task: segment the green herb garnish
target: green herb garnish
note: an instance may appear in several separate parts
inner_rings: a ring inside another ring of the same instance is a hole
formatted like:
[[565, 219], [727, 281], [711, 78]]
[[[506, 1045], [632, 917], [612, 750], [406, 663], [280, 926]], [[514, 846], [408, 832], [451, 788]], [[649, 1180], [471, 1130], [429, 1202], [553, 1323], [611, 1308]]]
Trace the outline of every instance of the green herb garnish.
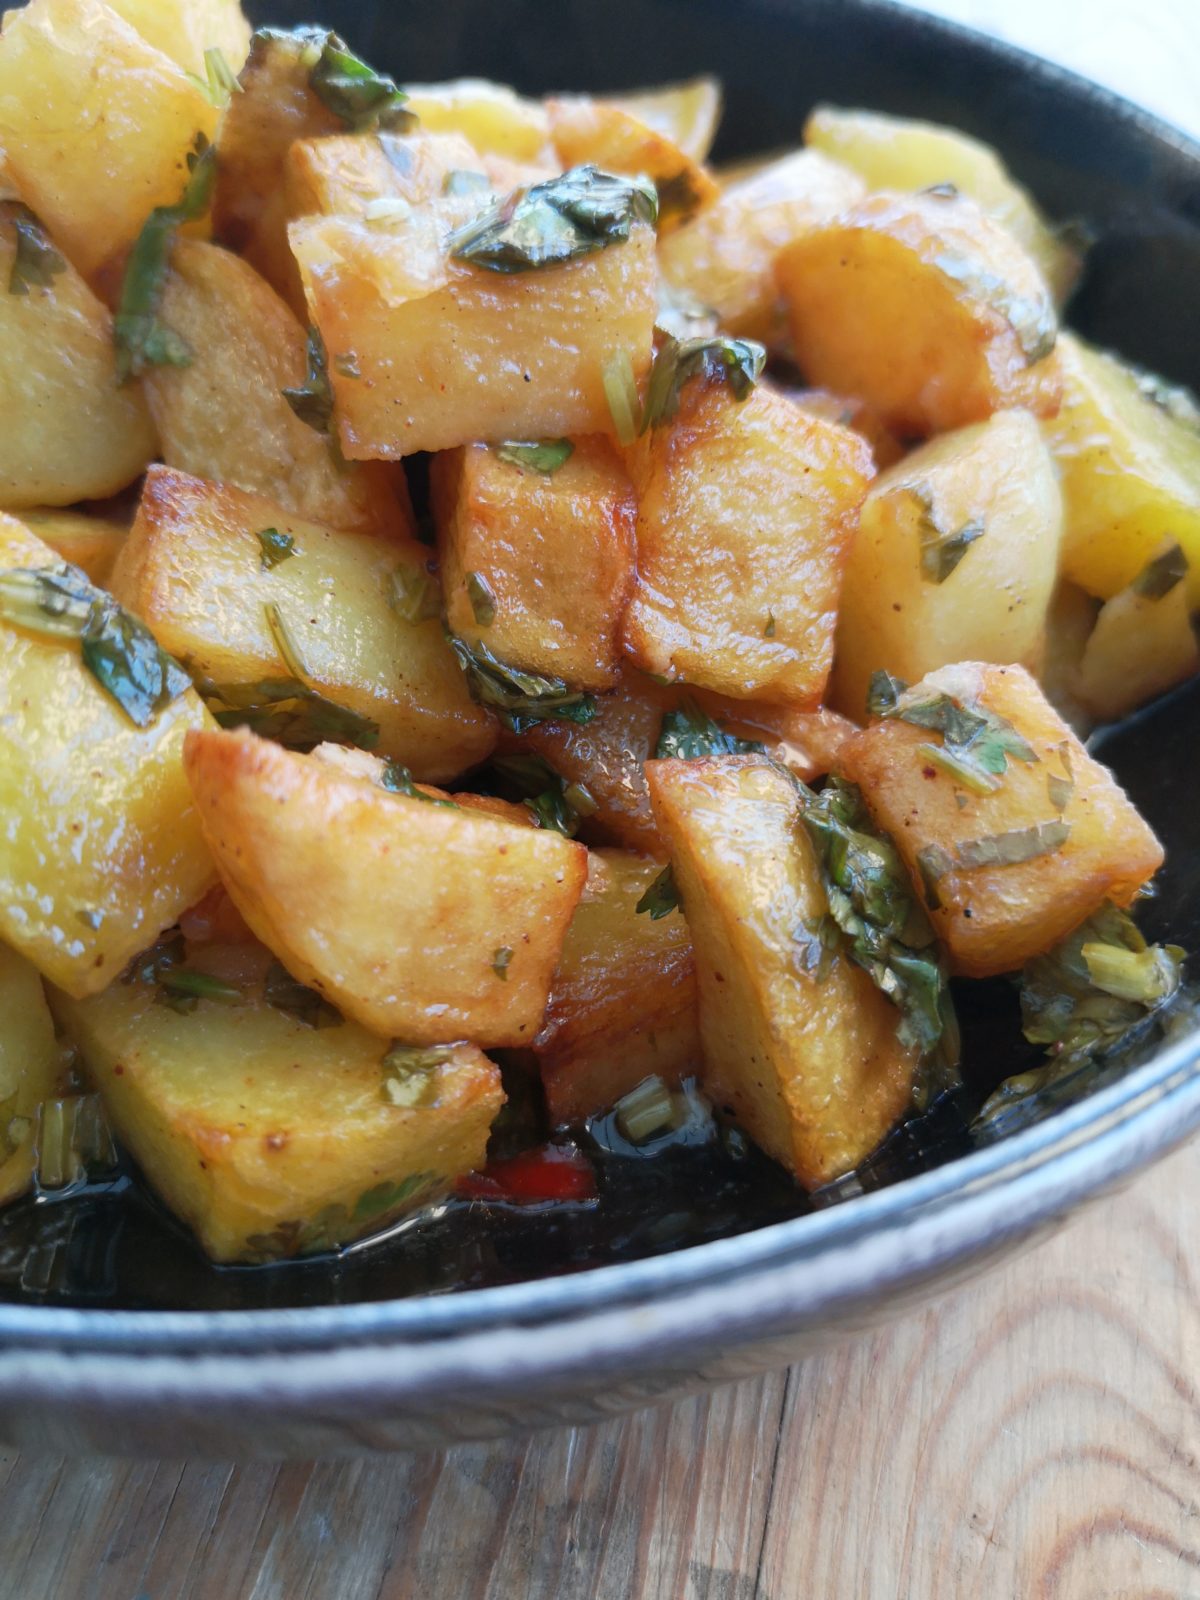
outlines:
[[1171, 592], [1186, 576], [1189, 570], [1189, 562], [1180, 545], [1176, 542], [1150, 560], [1133, 581], [1131, 587], [1135, 594], [1148, 600], [1160, 600]]
[[557, 831], [567, 837], [574, 837], [582, 819], [594, 814], [598, 808], [595, 799], [582, 783], [565, 781], [540, 755], [515, 754], [495, 757], [490, 765], [506, 787], [515, 792], [532, 813], [539, 826]]
[[911, 689], [888, 672], [877, 672], [872, 676], [867, 705], [869, 716], [899, 720], [943, 734], [943, 746], [920, 745], [920, 754], [940, 765], [977, 793], [990, 793], [999, 787], [998, 779], [1006, 771], [1009, 758], [1032, 764], [1039, 759], [1033, 747], [1007, 720], [980, 704], [961, 702], [943, 691], [919, 685]]
[[534, 470], [544, 475], [552, 475], [569, 459], [575, 448], [571, 440], [564, 439], [533, 441], [506, 441], [495, 447], [495, 454], [502, 460], [519, 467]]
[[289, 557], [300, 552], [296, 550], [294, 536], [271, 527], [257, 531], [257, 536], [261, 549], [261, 565], [263, 570], [272, 570]]
[[396, 1042], [390, 1047], [381, 1062], [384, 1070], [383, 1097], [394, 1106], [410, 1108], [435, 1104], [437, 1099], [439, 1068], [452, 1059], [454, 1047], [449, 1045], [413, 1046]]
[[641, 404], [629, 351], [620, 347], [607, 361], [602, 373], [603, 387], [618, 444], [626, 447], [632, 445], [642, 430]]
[[274, 959], [268, 969], [264, 983], [264, 998], [269, 1005], [311, 1028], [316, 1029], [341, 1025], [344, 1019], [334, 1006], [315, 990], [304, 985], [294, 978], [280, 962]]
[[440, 617], [442, 598], [440, 584], [436, 576], [425, 569], [419, 569], [407, 565], [396, 568], [391, 575], [388, 599], [392, 610], [404, 621], [414, 624]]
[[968, 870], [989, 866], [1018, 864], [1058, 851], [1070, 835], [1070, 825], [1060, 819], [1040, 823], [1027, 827], [960, 841], [954, 846], [957, 864]]
[[100, 1095], [88, 1094], [48, 1099], [41, 1102], [36, 1113], [34, 1140], [37, 1160], [36, 1183], [38, 1190], [57, 1193], [88, 1180], [94, 1181], [114, 1171], [118, 1164], [118, 1152]]
[[232, 95], [243, 92], [241, 85], [219, 46], [204, 50], [205, 79], [190, 72], [185, 73], [186, 77], [213, 106], [222, 109], [228, 105]]
[[763, 630], [763, 637], [768, 639], [776, 637], [776, 619], [774, 613], [769, 610]]
[[455, 801], [450, 798], [427, 794], [416, 784], [408, 767], [396, 761], [388, 761], [385, 765], [379, 781], [381, 786], [390, 792], [445, 808], [461, 809]]
[[766, 354], [763, 346], [753, 341], [720, 335], [680, 341], [668, 336], [656, 352], [639, 432], [659, 427], [678, 413], [681, 388], [691, 379], [702, 376], [706, 381], [726, 382], [736, 401], [744, 401], [753, 389], [765, 366]]
[[1032, 366], [1052, 353], [1057, 341], [1057, 320], [1048, 294], [1029, 297], [1015, 293], [1005, 279], [981, 267], [979, 262], [946, 251], [935, 257], [934, 266], [947, 277], [963, 286], [969, 294], [983, 300], [1011, 326], [1028, 365]]
[[762, 753], [765, 748], [761, 742], [742, 739], [726, 732], [691, 699], [683, 699], [678, 708], [665, 712], [655, 750], [655, 759], [673, 759], [690, 760], [729, 754]]
[[8, 283], [8, 293], [27, 296], [32, 288], [51, 288], [55, 277], [66, 270], [66, 260], [53, 245], [35, 214], [23, 204], [14, 201], [6, 208], [13, 224], [15, 247]]
[[481, 642], [471, 645], [449, 633], [447, 639], [467, 677], [469, 689], [477, 702], [496, 711], [506, 726], [519, 734], [540, 721], [567, 720], [581, 724], [590, 722], [597, 712], [593, 695], [572, 688], [562, 679], [523, 671], [503, 663]]
[[635, 910], [637, 914], [648, 914], [652, 920], [659, 920], [675, 911], [682, 911], [682, 899], [675, 878], [672, 865], [668, 863], [647, 888], [637, 903]]
[[149, 629], [93, 584], [81, 570], [63, 561], [50, 568], [14, 569], [0, 572], [0, 620], [40, 636], [79, 642], [83, 664], [102, 689], [139, 728], [149, 726], [164, 708], [193, 686], [190, 677], [174, 659], [161, 650]]
[[297, 417], [315, 431], [328, 434], [332, 420], [334, 399], [328, 373], [325, 345], [319, 329], [311, 325], [307, 332], [306, 350], [307, 370], [305, 382], [299, 386], [283, 388], [280, 392]]
[[648, 179], [607, 174], [589, 163], [538, 184], [516, 190], [492, 204], [479, 217], [451, 234], [446, 246], [450, 257], [486, 270], [506, 274], [557, 266], [628, 239], [636, 222], [656, 225], [657, 198], [654, 186]]
[[492, 962], [492, 970], [501, 981], [507, 981], [508, 969], [514, 952], [511, 947], [499, 947], [494, 952]]
[[685, 167], [670, 177], [656, 181], [658, 217], [660, 223], [668, 218], [683, 220], [696, 210], [701, 203], [702, 195], [690, 169]]
[[917, 505], [917, 529], [922, 577], [929, 582], [940, 585], [954, 572], [972, 544], [984, 535], [986, 528], [982, 519], [970, 519], [955, 529], [946, 528], [937, 517], [932, 493], [928, 486], [906, 486], [902, 493]]
[[185, 1014], [195, 1011], [200, 1001], [205, 1000], [223, 1004], [243, 1004], [246, 998], [242, 990], [209, 974], [171, 965], [161, 972], [157, 1002]]
[[480, 572], [472, 571], [465, 575], [465, 587], [476, 625], [483, 627], [489, 626], [494, 620], [496, 612], [496, 599], [495, 594], [487, 580]]
[[160, 206], [152, 210], [131, 250], [124, 273], [118, 309], [114, 321], [117, 381], [123, 383], [153, 366], [189, 366], [194, 354], [187, 341], [158, 318], [175, 233], [182, 224], [200, 219], [209, 208], [216, 174], [216, 150], [201, 133], [187, 159], [189, 177], [179, 201], [171, 206]]
[[414, 114], [404, 109], [408, 96], [391, 77], [378, 73], [354, 53], [336, 33], [326, 32], [319, 54], [309, 73], [309, 85], [325, 106], [353, 132], [381, 130], [400, 132], [410, 130], [417, 122]]

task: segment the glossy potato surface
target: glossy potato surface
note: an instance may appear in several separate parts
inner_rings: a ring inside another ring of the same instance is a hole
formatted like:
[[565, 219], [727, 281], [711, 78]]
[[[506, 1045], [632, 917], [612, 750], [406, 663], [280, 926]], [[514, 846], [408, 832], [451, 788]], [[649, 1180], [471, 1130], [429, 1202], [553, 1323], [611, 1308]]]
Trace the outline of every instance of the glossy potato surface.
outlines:
[[245, 62], [252, 33], [238, 0], [107, 0], [111, 7], [148, 42], [185, 70], [205, 78], [205, 51], [214, 47], [220, 49], [229, 68], [236, 74]]
[[68, 508], [42, 508], [21, 508], [18, 519], [63, 559], [83, 570], [94, 584], [107, 587], [116, 558], [128, 534], [128, 522], [124, 517], [87, 513]]
[[658, 189], [660, 235], [671, 230], [696, 212], [710, 205], [720, 194], [718, 183], [674, 141], [620, 105], [581, 96], [550, 99], [546, 104], [552, 140], [563, 168], [590, 162], [607, 172], [649, 175]]
[[0, 1206], [22, 1195], [31, 1184], [36, 1157], [35, 1138], [38, 1109], [42, 1101], [56, 1093], [61, 1072], [62, 1056], [38, 971], [16, 951], [0, 943]]
[[1197, 639], [1186, 580], [1181, 580], [1160, 598], [1142, 594], [1133, 587], [1120, 592], [1102, 606], [1079, 660], [1074, 687], [1079, 697], [1098, 721], [1113, 721], [1200, 671], [1200, 643]]

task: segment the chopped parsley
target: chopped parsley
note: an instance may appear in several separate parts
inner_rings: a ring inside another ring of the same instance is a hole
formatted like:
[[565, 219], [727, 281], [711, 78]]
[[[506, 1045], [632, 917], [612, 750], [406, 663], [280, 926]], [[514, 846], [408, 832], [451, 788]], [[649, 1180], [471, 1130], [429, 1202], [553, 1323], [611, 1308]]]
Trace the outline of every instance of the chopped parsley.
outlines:
[[469, 645], [455, 635], [448, 634], [447, 638], [467, 678], [470, 691], [477, 702], [496, 711], [506, 726], [518, 733], [541, 721], [562, 719], [582, 724], [591, 721], [597, 711], [593, 695], [571, 688], [563, 679], [524, 671], [504, 664], [481, 642]]
[[242, 93], [242, 87], [219, 46], [204, 50], [204, 61], [205, 75], [203, 79], [190, 72], [184, 74], [212, 106], [222, 109], [228, 105], [232, 95]]
[[920, 744], [919, 753], [977, 794], [996, 792], [1010, 758], [1031, 764], [1039, 759], [1032, 746], [1007, 720], [982, 705], [961, 702], [943, 691], [919, 685], [911, 689], [888, 672], [877, 672], [872, 676], [867, 705], [869, 716], [899, 720], [943, 734], [943, 745]]
[[311, 1028], [316, 1029], [341, 1025], [344, 1019], [334, 1006], [315, 990], [304, 985], [294, 978], [281, 963], [275, 959], [268, 969], [264, 984], [264, 998], [269, 1005]]
[[662, 343], [655, 356], [639, 431], [656, 428], [673, 418], [678, 412], [682, 387], [694, 377], [726, 383], [737, 401], [744, 401], [754, 388], [764, 368], [766, 357], [765, 347], [753, 341], [719, 335], [681, 340], [668, 336]]
[[682, 899], [676, 882], [672, 865], [668, 863], [650, 884], [638, 901], [635, 909], [636, 913], [649, 915], [652, 920], [660, 920], [675, 911], [682, 911]]
[[439, 1069], [453, 1058], [454, 1047], [450, 1045], [415, 1046], [394, 1042], [382, 1059], [382, 1066], [384, 1071], [383, 1098], [394, 1106], [410, 1109], [437, 1104]]
[[256, 532], [261, 549], [261, 566], [263, 570], [270, 571], [291, 556], [299, 553], [296, 549], [293, 535], [285, 533], [274, 527], [269, 527]]
[[381, 786], [388, 791], [445, 808], [461, 809], [455, 801], [447, 797], [427, 794], [417, 786], [408, 767], [396, 761], [388, 761], [385, 765], [379, 781]]
[[691, 699], [684, 699], [679, 707], [665, 713], [655, 751], [655, 759], [672, 759], [693, 760], [707, 757], [731, 754], [762, 753], [765, 748], [761, 742], [742, 739], [726, 732]]
[[1133, 581], [1131, 587], [1139, 597], [1151, 600], [1161, 600], [1174, 589], [1186, 576], [1189, 570], [1189, 563], [1186, 555], [1178, 543], [1174, 543], [1150, 560]]
[[589, 164], [576, 167], [557, 177], [517, 190], [488, 206], [481, 215], [450, 235], [447, 246], [450, 257], [488, 271], [507, 274], [558, 266], [628, 239], [634, 226], [640, 222], [654, 226], [657, 219], [657, 198], [654, 186], [647, 178], [610, 175]]
[[490, 765], [503, 786], [514, 793], [532, 813], [538, 826], [560, 832], [567, 837], [574, 837], [582, 820], [598, 810], [596, 800], [582, 783], [566, 781], [542, 756], [531, 754], [513, 754], [495, 757]]
[[436, 576], [427, 569], [404, 565], [396, 568], [391, 575], [388, 599], [392, 610], [404, 621], [414, 624], [440, 617], [442, 600], [440, 584]]
[[376, 131], [407, 131], [415, 125], [416, 117], [404, 108], [408, 95], [388, 76], [377, 72], [354, 53], [335, 32], [325, 32], [318, 54], [309, 71], [309, 85], [321, 102], [353, 132]]
[[494, 621], [496, 610], [496, 596], [486, 578], [480, 572], [472, 571], [465, 575], [465, 588], [475, 622], [479, 627], [487, 627]]
[[495, 447], [495, 453], [501, 460], [519, 467], [534, 470], [544, 475], [552, 475], [573, 455], [574, 445], [570, 439], [561, 438], [553, 440], [533, 441], [506, 441]]
[[16, 295], [27, 296], [33, 288], [51, 288], [55, 277], [66, 270], [66, 260], [53, 245], [35, 214], [23, 204], [12, 202], [6, 209], [13, 226], [15, 248], [8, 281], [8, 293]]
[[281, 394], [297, 417], [315, 431], [328, 434], [332, 420], [334, 400], [328, 373], [326, 351], [320, 331], [313, 325], [308, 330], [306, 345], [307, 372], [303, 385], [282, 388]]
[[916, 525], [919, 544], [921, 575], [928, 583], [941, 584], [954, 572], [972, 544], [984, 535], [986, 529], [983, 520], [972, 518], [956, 528], [946, 528], [937, 516], [932, 492], [928, 485], [907, 486], [900, 492], [914, 503], [917, 509]]
[[602, 374], [602, 381], [615, 435], [620, 445], [627, 447], [634, 443], [642, 429], [642, 414], [640, 398], [629, 351], [622, 347], [614, 352], [605, 364]]
[[498, 947], [494, 952], [491, 965], [493, 971], [501, 981], [507, 981], [509, 967], [514, 952], [511, 947]]

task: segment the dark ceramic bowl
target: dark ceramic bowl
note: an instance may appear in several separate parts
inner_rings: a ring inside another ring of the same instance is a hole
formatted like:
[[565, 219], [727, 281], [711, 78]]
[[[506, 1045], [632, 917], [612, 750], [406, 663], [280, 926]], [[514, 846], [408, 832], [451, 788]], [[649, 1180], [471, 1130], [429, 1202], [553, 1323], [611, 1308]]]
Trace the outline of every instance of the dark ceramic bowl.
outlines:
[[[381, 1299], [368, 1251], [353, 1281], [339, 1263], [303, 1268], [303, 1291], [212, 1298], [182, 1239], [150, 1258], [156, 1288], [175, 1272], [173, 1292], [125, 1298], [55, 1295], [49, 1279], [0, 1305], [0, 1439], [29, 1448], [233, 1456], [426, 1446], [544, 1424], [585, 1420], [790, 1361], [821, 1344], [914, 1305], [1047, 1232], [1085, 1201], [1120, 1184], [1186, 1138], [1200, 1122], [1200, 1036], [1191, 1036], [1069, 1109], [985, 1149], [911, 1140], [900, 1180], [821, 1210], [668, 1253], [554, 1277], [425, 1297]], [[529, 91], [611, 88], [711, 71], [723, 78], [728, 105], [718, 155], [729, 157], [796, 142], [807, 108], [820, 98], [946, 121], [994, 143], [1053, 216], [1085, 216], [1100, 236], [1071, 318], [1087, 334], [1180, 381], [1200, 386], [1200, 320], [1193, 311], [1200, 274], [1200, 148], [1127, 104], [1040, 61], [890, 5], [847, 0], [411, 0], [401, 8], [364, 0], [322, 0], [319, 20], [339, 26], [368, 59], [408, 80], [486, 74]], [[1197, 946], [1200, 813], [1193, 796], [1200, 697], [1186, 690], [1098, 745], [1169, 847], [1160, 893], [1144, 920], [1151, 935]], [[104, 1236], [84, 1246], [68, 1227], [49, 1253], [68, 1264], [90, 1249], [107, 1271]], [[278, 0], [259, 20], [312, 21], [309, 6]], [[1017, 1065], [993, 1062], [993, 1080]]]

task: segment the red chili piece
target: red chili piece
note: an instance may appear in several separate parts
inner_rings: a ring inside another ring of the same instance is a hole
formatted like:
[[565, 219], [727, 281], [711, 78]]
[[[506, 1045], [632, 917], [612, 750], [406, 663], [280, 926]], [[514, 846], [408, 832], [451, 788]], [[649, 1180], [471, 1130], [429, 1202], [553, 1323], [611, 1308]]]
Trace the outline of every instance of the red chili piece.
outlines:
[[457, 1192], [463, 1198], [505, 1201], [516, 1204], [533, 1204], [551, 1201], [582, 1201], [596, 1198], [596, 1189], [593, 1171], [587, 1158], [574, 1145], [546, 1145], [522, 1153], [509, 1159], [490, 1163], [483, 1172], [470, 1173], [458, 1181]]

